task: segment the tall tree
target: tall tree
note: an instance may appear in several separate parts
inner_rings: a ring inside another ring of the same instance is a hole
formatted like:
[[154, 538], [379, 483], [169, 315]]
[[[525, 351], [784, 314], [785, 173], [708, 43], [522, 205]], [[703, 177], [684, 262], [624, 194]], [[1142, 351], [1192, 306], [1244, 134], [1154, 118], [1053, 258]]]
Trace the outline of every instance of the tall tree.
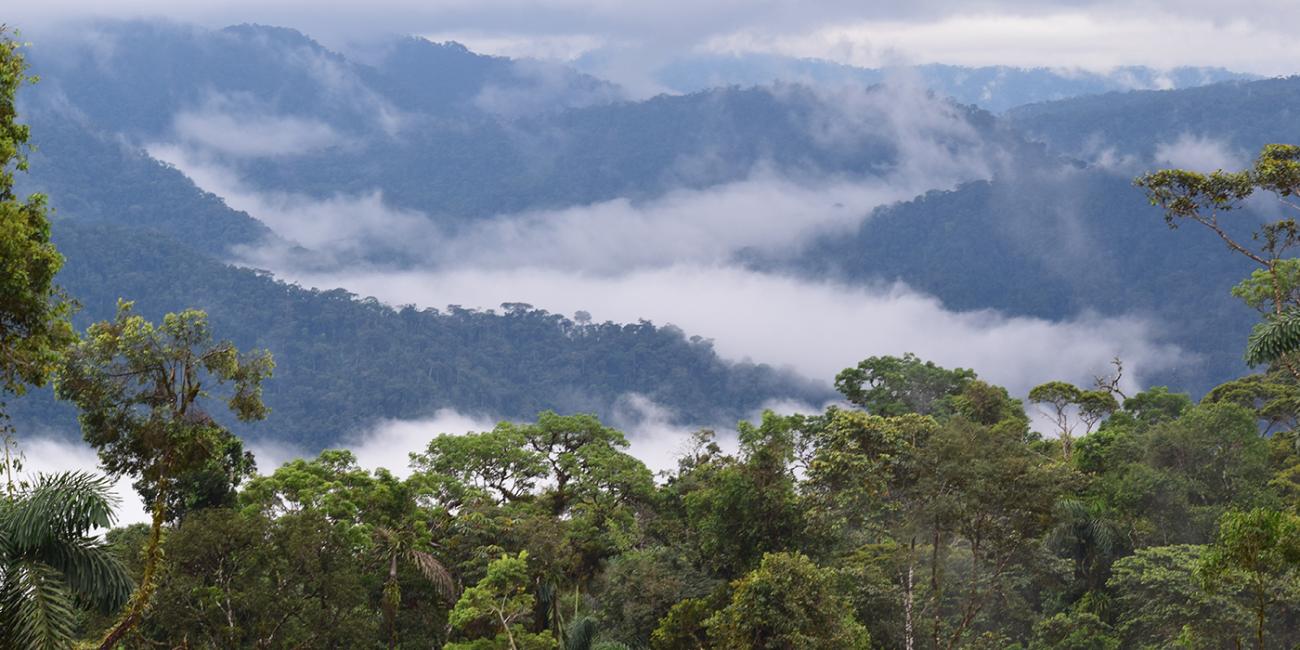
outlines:
[[730, 603], [705, 622], [709, 637], [717, 647], [739, 650], [780, 650], [790, 648], [813, 650], [864, 650], [871, 647], [871, 639], [865, 628], [854, 619], [852, 609], [844, 596], [837, 588], [833, 573], [816, 565], [802, 554], [766, 554], [757, 568], [736, 582]]
[[80, 421], [85, 439], [97, 449], [102, 466], [111, 474], [134, 476], [136, 489], [152, 504], [152, 525], [141, 582], [120, 622], [105, 636], [101, 647], [110, 648], [138, 623], [152, 596], [160, 556], [162, 527], [169, 514], [168, 505], [179, 482], [196, 472], [206, 472], [226, 458], [234, 436], [204, 410], [211, 386], [228, 384], [233, 388], [225, 404], [240, 421], [265, 418], [267, 410], [261, 399], [261, 381], [271, 374], [274, 364], [268, 352], [241, 354], [230, 342], [215, 343], [203, 312], [191, 310], [165, 316], [160, 327], [133, 313], [131, 302], [121, 301], [116, 319], [91, 325], [84, 340], [70, 348], [60, 370], [56, 388], [59, 396], [76, 404], [81, 410]]
[[12, 444], [3, 399], [5, 394], [22, 395], [28, 385], [43, 385], [55, 368], [59, 351], [76, 338], [68, 319], [70, 304], [52, 282], [64, 261], [50, 241], [50, 225], [46, 216], [46, 198], [38, 193], [21, 199], [14, 192], [15, 173], [27, 170], [26, 150], [30, 129], [17, 121], [16, 96], [18, 88], [35, 79], [26, 74], [26, 64], [17, 41], [0, 24], [0, 432], [4, 437], [7, 480], [12, 491]]
[[875, 415], [892, 416], [909, 413], [928, 414], [941, 414], [948, 408], [947, 399], [956, 395], [977, 376], [973, 371], [961, 368], [950, 370], [920, 359], [911, 352], [901, 357], [872, 357], [862, 361], [856, 366], [841, 371], [836, 377], [835, 386], [849, 402], [863, 407]]
[[[1217, 171], [1207, 174], [1178, 169], [1161, 170], [1138, 177], [1134, 183], [1145, 190], [1152, 204], [1164, 209], [1166, 222], [1172, 229], [1189, 222], [1199, 224], [1214, 233], [1234, 252], [1248, 259], [1258, 267], [1254, 274], [1232, 292], [1265, 314], [1265, 320], [1255, 327], [1248, 342], [1245, 360], [1251, 365], [1279, 364], [1300, 380], [1300, 365], [1294, 355], [1300, 348], [1300, 260], [1287, 256], [1300, 242], [1300, 227], [1295, 218], [1300, 209], [1293, 197], [1300, 191], [1300, 146], [1271, 144], [1264, 147], [1250, 169], [1234, 172]], [[1282, 211], [1256, 228], [1259, 219], [1252, 214], [1234, 222], [1225, 217], [1245, 208], [1247, 200], [1261, 192], [1273, 195], [1276, 208]], [[1248, 238], [1242, 231], [1247, 228], [1255, 228]]]
[[[1217, 590], [1221, 581], [1230, 576], [1238, 577], [1249, 593], [1249, 606], [1255, 618], [1255, 637], [1257, 650], [1265, 649], [1267, 616], [1277, 603], [1295, 592], [1297, 582], [1300, 578], [1300, 516], [1266, 509], [1255, 509], [1247, 512], [1234, 511], [1223, 514], [1217, 540], [1200, 559], [1198, 571], [1206, 587], [1212, 591]], [[1291, 644], [1277, 642], [1274, 647]]]

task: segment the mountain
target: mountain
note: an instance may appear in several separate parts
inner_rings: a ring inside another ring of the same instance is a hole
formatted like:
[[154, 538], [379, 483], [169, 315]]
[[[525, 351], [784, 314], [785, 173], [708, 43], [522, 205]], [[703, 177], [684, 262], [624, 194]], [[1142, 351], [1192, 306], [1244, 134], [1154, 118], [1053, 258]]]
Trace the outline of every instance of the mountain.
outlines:
[[246, 213], [230, 209], [220, 197], [197, 188], [187, 176], [110, 133], [103, 132], [65, 112], [51, 108], [25, 112], [26, 120], [38, 143], [29, 158], [31, 173], [17, 175], [19, 193], [41, 192], [47, 195], [56, 214], [74, 217], [77, 222], [111, 223], [165, 236], [199, 252], [222, 256], [233, 246], [274, 240], [274, 232]]
[[[1088, 141], [1138, 151], [1168, 136], [1232, 124], [1231, 108], [1254, 123], [1239, 126], [1240, 143], [1291, 137], [1285, 109], [1266, 108], [1286, 95], [1292, 80], [1232, 82], [1188, 90], [1115, 94], [1024, 107], [1001, 117], [905, 86], [795, 84], [721, 88], [638, 101], [619, 100], [617, 89], [580, 72], [476, 54], [456, 45], [398, 38], [361, 63], [294, 31], [253, 25], [213, 30], [142, 23], [111, 23], [73, 45], [37, 41], [32, 62], [45, 81], [23, 103], [38, 147], [24, 189], [48, 191], [58, 212], [55, 235], [70, 260], [60, 280], [86, 307], [79, 320], [108, 317], [118, 296], [134, 298], [148, 316], [192, 306], [210, 311], [215, 327], [243, 347], [268, 347], [281, 363], [266, 396], [275, 413], [259, 432], [307, 446], [329, 445], [384, 418], [419, 418], [445, 407], [506, 417], [528, 417], [547, 407], [615, 414], [630, 394], [645, 395], [693, 425], [731, 420], [775, 399], [818, 401], [828, 396], [825, 386], [770, 367], [722, 360], [706, 341], [666, 325], [585, 323], [516, 303], [495, 311], [396, 308], [340, 291], [308, 290], [226, 263], [234, 249], [286, 236], [202, 189], [180, 170], [155, 160], [142, 148], [172, 147], [233, 178], [241, 192], [303, 206], [309, 227], [328, 228], [319, 206], [342, 197], [375, 196], [375, 205], [453, 232], [487, 223], [511, 227], [518, 215], [544, 221], [553, 210], [617, 200], [633, 207], [681, 192], [754, 179], [757, 170], [790, 183], [953, 182], [930, 176], [936, 162], [959, 168], [955, 178], [988, 178], [877, 209], [847, 228], [778, 252], [749, 250], [739, 257], [753, 268], [862, 287], [900, 279], [957, 310], [997, 310], [1055, 320], [1098, 314], [1149, 318], [1161, 341], [1183, 346], [1186, 362], [1155, 380], [1199, 391], [1245, 371], [1236, 355], [1253, 319], [1226, 292], [1246, 271], [1214, 241], [1186, 232], [1171, 234], [1127, 179], [1147, 162], [1119, 169], [1086, 162]], [[438, 253], [418, 242], [399, 259], [386, 250], [367, 251], [362, 261], [376, 266], [439, 265]], [[67, 422], [45, 395], [16, 405], [23, 422]], [[1104, 107], [1110, 100], [1128, 106], [1133, 124], [1161, 124], [1165, 135], [1146, 135]], [[349, 203], [340, 218], [350, 225], [368, 216]], [[931, 72], [956, 80], [959, 70], [935, 67]], [[795, 208], [773, 219], [803, 219]], [[519, 104], [512, 94], [546, 101]]]
[[376, 66], [360, 63], [328, 49], [302, 33], [288, 28], [244, 24], [217, 30], [158, 22], [98, 22], [82, 30], [36, 35], [29, 63], [44, 76], [36, 94], [58, 96], [99, 125], [110, 126], [137, 140], [155, 140], [186, 128], [186, 118], [237, 113], [244, 116], [285, 116], [339, 130], [341, 135], [367, 136], [392, 130], [407, 117], [449, 119], [489, 112], [498, 105], [517, 113], [522, 106], [507, 106], [510, 97], [532, 96], [526, 109], [548, 110], [617, 99], [622, 95], [616, 86], [559, 66], [478, 55], [455, 43], [437, 44], [416, 38], [403, 38], [387, 43]]
[[1295, 143], [1300, 141], [1300, 76], [1253, 81], [1230, 81], [1191, 89], [1116, 93], [1022, 106], [1007, 113], [1004, 118], [1009, 125], [1063, 153], [1094, 158], [1107, 151], [1112, 157], [1135, 156], [1144, 161], [1157, 158], [1162, 147], [1168, 148], [1190, 139], [1218, 145], [1234, 156], [1247, 162], [1265, 144], [1278, 142]]
[[[734, 85], [745, 87], [785, 82], [832, 84], [854, 83], [872, 85], [903, 76], [943, 96], [998, 113], [1019, 105], [1116, 91], [1189, 88], [1230, 80], [1249, 80], [1254, 76], [1211, 67], [1180, 67], [1164, 70], [1141, 66], [1121, 66], [1105, 72], [1063, 68], [994, 66], [971, 67], [940, 64], [926, 64], [888, 68], [864, 68], [824, 60], [753, 53], [729, 55], [721, 54], [677, 57], [651, 72], [652, 81], [670, 91], [684, 93]], [[597, 50], [575, 60], [574, 65], [595, 75], [615, 66], [617, 53]]]
[[[112, 317], [119, 296], [136, 301], [137, 311], [156, 322], [164, 313], [193, 307], [207, 311], [214, 331], [242, 348], [270, 349], [277, 362], [274, 378], [265, 384], [265, 400], [273, 412], [265, 422], [248, 425], [230, 423], [238, 432], [313, 449], [336, 444], [384, 419], [429, 417], [442, 407], [485, 416], [528, 419], [545, 409], [596, 413], [613, 422], [631, 395], [643, 396], [670, 410], [679, 423], [727, 423], [749, 415], [770, 400], [797, 400], [818, 403], [832, 396], [827, 387], [763, 365], [720, 360], [708, 340], [688, 336], [678, 328], [642, 322], [629, 324], [579, 322], [522, 304], [502, 305], [502, 311], [481, 311], [450, 306], [445, 310], [395, 308], [341, 290], [319, 291], [282, 283], [262, 272], [225, 265], [160, 234], [149, 234], [116, 225], [61, 218], [53, 225], [56, 244], [68, 260], [57, 281], [83, 306], [75, 320], [79, 326]], [[20, 430], [76, 430], [71, 409], [53, 401], [48, 389], [9, 402], [10, 413]]]
[[854, 283], [896, 279], [940, 298], [948, 308], [963, 310], [989, 309], [1056, 320], [1092, 314], [1141, 316], [1157, 323], [1165, 340], [1183, 347], [1185, 353], [1179, 366], [1148, 380], [1200, 393], [1247, 370], [1240, 354], [1257, 315], [1230, 295], [1230, 288], [1254, 270], [1211, 234], [1188, 228], [1172, 232], [1128, 176], [1099, 168], [1062, 165], [1008, 170], [993, 180], [970, 183], [952, 191], [934, 191], [916, 199], [878, 209], [850, 233], [820, 238], [791, 260], [749, 260], [761, 268], [783, 268], [815, 277]]
[[[300, 191], [316, 198], [361, 194], [378, 188], [392, 206], [420, 211], [440, 221], [474, 219], [531, 209], [564, 207], [620, 198], [646, 199], [676, 188], [700, 188], [746, 179], [760, 164], [780, 173], [809, 176], [829, 174], [886, 175], [900, 163], [900, 135], [889, 112], [893, 90], [879, 87], [830, 97], [802, 85], [763, 88], [733, 88], [583, 108], [507, 122], [485, 121], [466, 127], [417, 129], [398, 138], [384, 139], [281, 159], [262, 158], [242, 163], [246, 178], [260, 191]], [[984, 146], [1016, 148], [1021, 143], [995, 129], [992, 116], [968, 107], [949, 106], [946, 121], [936, 118], [933, 133], [919, 128], [910, 137], [930, 139], [956, 153]], [[943, 133], [942, 129], [960, 124], [970, 132]]]

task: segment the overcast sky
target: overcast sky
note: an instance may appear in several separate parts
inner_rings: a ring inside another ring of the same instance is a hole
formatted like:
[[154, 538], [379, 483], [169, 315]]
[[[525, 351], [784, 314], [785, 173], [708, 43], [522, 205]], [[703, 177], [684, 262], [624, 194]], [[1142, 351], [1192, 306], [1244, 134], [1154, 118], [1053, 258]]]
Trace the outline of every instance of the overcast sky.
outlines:
[[1300, 2], [1289, 0], [1054, 0], [913, 0], [906, 2], [864, 2], [860, 0], [657, 0], [653, 2], [618, 2], [610, 0], [369, 0], [363, 3], [328, 0], [235, 0], [223, 2], [160, 0], [46, 0], [8, 4], [4, 20], [37, 29], [52, 22], [98, 17], [159, 17], [214, 26], [247, 21], [297, 27], [334, 46], [380, 34], [411, 33], [455, 38], [476, 49], [501, 54], [570, 58], [599, 47], [630, 48], [661, 56], [684, 51], [769, 52], [821, 58], [859, 65], [936, 62], [979, 65], [998, 64], [1106, 69], [1118, 65], [1217, 65], [1240, 71], [1270, 75], [1295, 73], [1300, 56], [1300, 41], [1292, 34], [1300, 19]]

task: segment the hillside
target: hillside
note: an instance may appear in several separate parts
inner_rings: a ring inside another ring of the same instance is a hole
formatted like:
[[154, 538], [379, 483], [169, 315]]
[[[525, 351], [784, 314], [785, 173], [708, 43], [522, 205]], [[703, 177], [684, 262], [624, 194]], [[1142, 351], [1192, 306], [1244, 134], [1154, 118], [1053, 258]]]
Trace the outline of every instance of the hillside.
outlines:
[[[769, 400], [790, 399], [818, 402], [830, 396], [826, 387], [768, 367], [720, 360], [710, 343], [670, 326], [581, 322], [525, 305], [504, 305], [501, 310], [393, 308], [342, 290], [319, 291], [288, 285], [257, 271], [228, 267], [161, 235], [64, 219], [55, 224], [55, 241], [68, 261], [57, 280], [82, 304], [78, 325], [111, 317], [118, 297], [134, 300], [140, 313], [157, 321], [164, 313], [192, 307], [208, 311], [213, 328], [240, 347], [270, 349], [278, 363], [274, 379], [266, 384], [266, 401], [273, 411], [267, 421], [235, 430], [314, 450], [335, 444], [385, 418], [420, 418], [446, 407], [484, 416], [526, 419], [545, 409], [597, 413], [610, 419], [631, 393], [644, 396], [669, 409], [683, 423], [730, 422], [750, 414]], [[10, 402], [11, 415], [20, 430], [76, 430], [70, 408], [53, 402], [47, 389]]]
[[1152, 159], [1161, 145], [1170, 145], [1185, 137], [1205, 138], [1227, 146], [1229, 152], [1249, 159], [1265, 144], [1280, 142], [1291, 143], [1300, 141], [1300, 122], [1297, 118], [1297, 102], [1300, 98], [1300, 76], [1254, 81], [1230, 81], [1202, 87], [1178, 90], [1113, 93], [1023, 106], [1008, 112], [1004, 120], [1031, 138], [1046, 142], [1056, 150], [1073, 155], [1094, 156], [1107, 150], [1120, 155], [1135, 155], [1144, 160]]
[[1257, 315], [1230, 295], [1229, 290], [1253, 269], [1230, 254], [1214, 235], [1189, 228], [1171, 231], [1127, 176], [1102, 170], [1065, 167], [1018, 171], [989, 182], [975, 182], [950, 192], [932, 192], [918, 199], [878, 209], [849, 236], [824, 237], [793, 260], [763, 263], [844, 281], [898, 280], [939, 297], [950, 308], [962, 310], [988, 308], [1055, 319], [1093, 311], [1108, 315], [1134, 313], [1158, 319], [1167, 338], [1193, 353], [1174, 371], [1149, 378], [1155, 384], [1179, 385], [1198, 393], [1246, 371], [1240, 353]]

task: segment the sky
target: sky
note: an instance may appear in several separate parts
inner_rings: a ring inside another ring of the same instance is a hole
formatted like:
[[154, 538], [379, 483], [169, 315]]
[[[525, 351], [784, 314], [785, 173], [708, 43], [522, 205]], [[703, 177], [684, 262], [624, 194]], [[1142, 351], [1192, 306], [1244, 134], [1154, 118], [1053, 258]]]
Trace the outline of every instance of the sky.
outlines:
[[937, 62], [954, 64], [1071, 67], [1102, 71], [1118, 65], [1146, 65], [1163, 68], [1185, 65], [1212, 65], [1269, 76], [1295, 73], [1300, 46], [1292, 31], [1300, 19], [1300, 3], [1289, 0], [1127, 0], [915, 0], [908, 2], [745, 0], [619, 2], [608, 0], [371, 0], [365, 3], [324, 0], [231, 0], [226, 2], [143, 0], [45, 0], [5, 8], [6, 21], [37, 29], [52, 22], [108, 17], [117, 18], [160, 17], [212, 26], [248, 22], [293, 26], [335, 46], [380, 35], [411, 33], [458, 40], [479, 51], [517, 56], [569, 59], [597, 49], [618, 50], [640, 58], [666, 57], [679, 52], [764, 52], [816, 58], [863, 66]]

